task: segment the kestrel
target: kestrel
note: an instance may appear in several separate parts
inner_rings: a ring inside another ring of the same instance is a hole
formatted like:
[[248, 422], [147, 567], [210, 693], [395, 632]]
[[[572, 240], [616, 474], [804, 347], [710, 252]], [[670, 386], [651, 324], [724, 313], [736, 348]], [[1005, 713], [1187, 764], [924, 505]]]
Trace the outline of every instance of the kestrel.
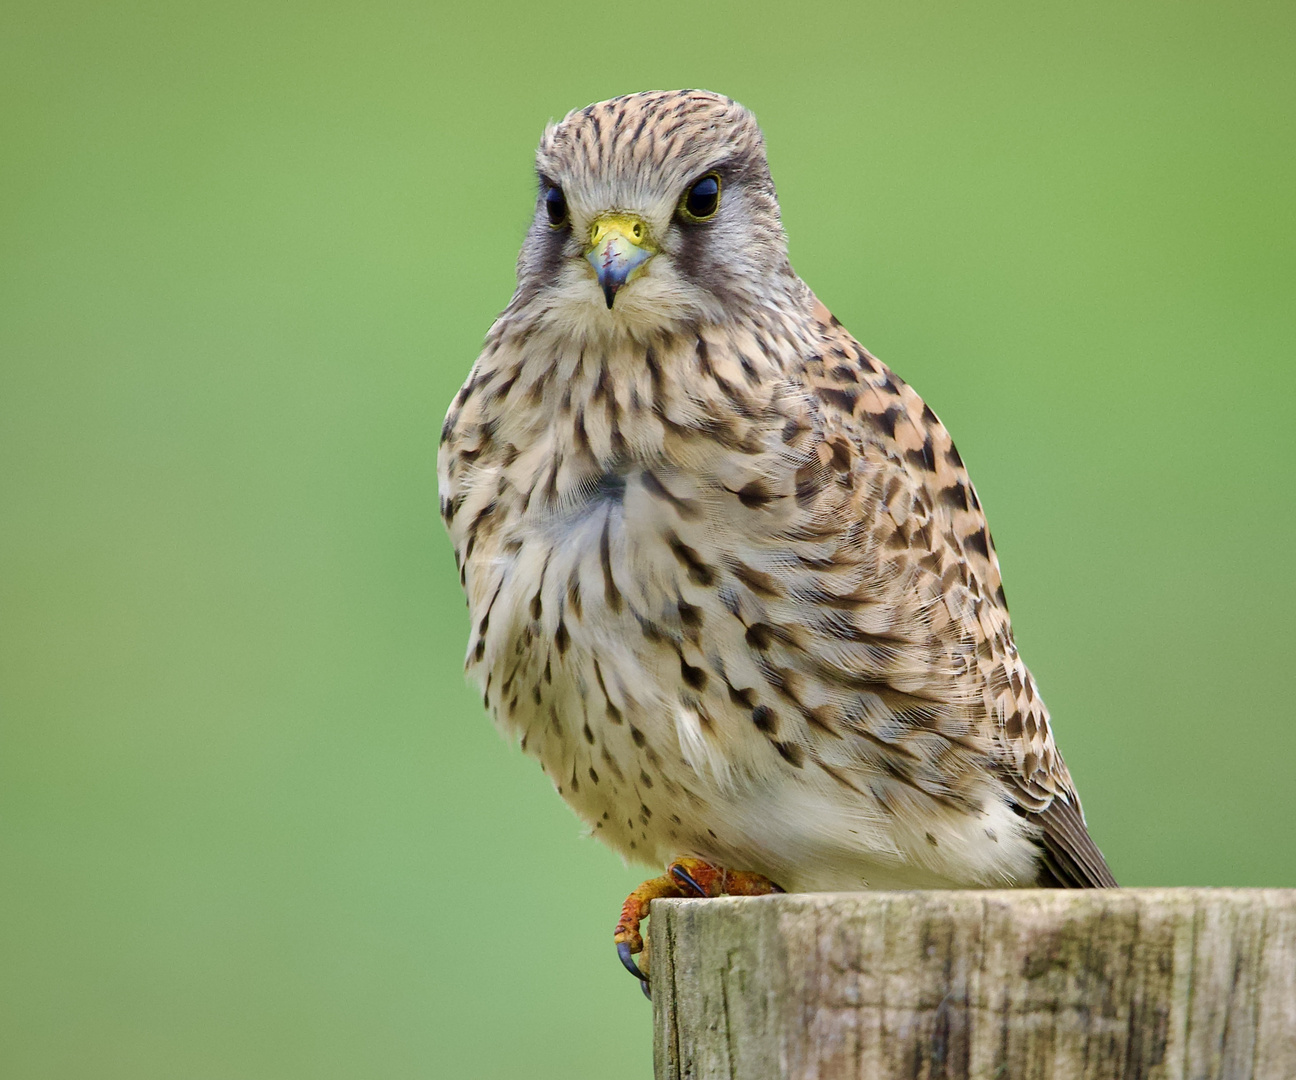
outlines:
[[438, 456], [441, 505], [472, 619], [466, 668], [501, 730], [517, 737], [593, 834], [630, 860], [670, 868], [628, 898], [615, 939], [631, 970], [648, 901], [658, 895], [999, 886], [1105, 887], [1116, 883], [1088, 832], [1073, 782], [1053, 739], [1048, 712], [1014, 642], [997, 557], [975, 489], [947, 431], [921, 397], [850, 335], [792, 270], [760, 129], [749, 110], [722, 95], [695, 90], [627, 95], [574, 111], [546, 129], [537, 153], [538, 200], [517, 264], [517, 289], [448, 411]]

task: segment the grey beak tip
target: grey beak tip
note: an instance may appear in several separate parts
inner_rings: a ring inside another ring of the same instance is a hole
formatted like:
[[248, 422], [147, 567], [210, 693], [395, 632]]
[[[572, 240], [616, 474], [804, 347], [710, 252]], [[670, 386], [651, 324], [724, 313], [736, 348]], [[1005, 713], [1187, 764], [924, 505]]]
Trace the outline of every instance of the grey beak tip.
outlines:
[[603, 287], [604, 297], [605, 295], [606, 305], [609, 310], [613, 309], [614, 300], [617, 289], [614, 285], [608, 284]]

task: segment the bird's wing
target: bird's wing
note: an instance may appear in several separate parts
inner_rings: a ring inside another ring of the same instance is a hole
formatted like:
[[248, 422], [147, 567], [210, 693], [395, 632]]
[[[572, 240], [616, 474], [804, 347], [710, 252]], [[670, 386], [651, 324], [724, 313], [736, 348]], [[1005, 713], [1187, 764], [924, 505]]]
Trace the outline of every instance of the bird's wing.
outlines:
[[[1015, 810], [1038, 828], [1043, 868], [1040, 883], [1073, 887], [1113, 886], [1115, 881], [1087, 831], [1071, 777], [1054, 742], [1047, 710], [1015, 646], [996, 553], [975, 489], [946, 429], [918, 394], [861, 346], [821, 304], [815, 305], [823, 348], [805, 361], [802, 373], [826, 448], [820, 459], [849, 467], [838, 474], [838, 484], [824, 483], [824, 500], [839, 499], [835, 513], [864, 526], [858, 542], [871, 556], [895, 615], [896, 647], [907, 657], [884, 682], [912, 716], [911, 734], [935, 732], [945, 744], [935, 756], [937, 775], [923, 777], [923, 769], [902, 755], [895, 770], [928, 793], [960, 794], [962, 771], [987, 767], [1000, 777]], [[848, 659], [840, 674], [846, 683], [859, 674]], [[931, 747], [919, 757], [933, 759]]]

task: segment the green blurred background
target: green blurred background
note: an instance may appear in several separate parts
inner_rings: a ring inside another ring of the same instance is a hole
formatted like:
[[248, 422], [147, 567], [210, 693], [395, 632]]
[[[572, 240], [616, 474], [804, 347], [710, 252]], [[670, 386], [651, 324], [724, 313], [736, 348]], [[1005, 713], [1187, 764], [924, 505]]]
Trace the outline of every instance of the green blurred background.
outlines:
[[1290, 3], [1042, 3], [771, 6], [689, 3], [563, 5], [10, 3], [0, 18], [0, 1068], [4, 1078], [648, 1078], [650, 1010], [615, 962], [609, 935], [622, 894], [643, 876], [586, 838], [538, 769], [498, 738], [460, 676], [467, 621], [436, 512], [434, 461], [440, 418], [512, 286], [513, 260], [532, 207], [531, 152], [546, 120], [590, 101], [637, 89], [703, 85], [745, 101], [763, 121], [797, 268], [856, 335], [918, 387], [952, 429], [989, 510], [1023, 651], [1042, 684], [1098, 840], [1123, 884], [1296, 885], [1293, 541], [1296, 452], [1296, 8]]

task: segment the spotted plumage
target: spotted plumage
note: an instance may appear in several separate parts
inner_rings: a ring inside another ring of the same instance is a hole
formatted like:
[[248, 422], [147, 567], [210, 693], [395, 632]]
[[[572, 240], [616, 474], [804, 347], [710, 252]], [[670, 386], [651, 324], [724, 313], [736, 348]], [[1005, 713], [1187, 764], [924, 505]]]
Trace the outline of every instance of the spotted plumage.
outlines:
[[1048, 713], [1014, 643], [997, 557], [975, 489], [947, 431], [917, 393], [851, 337], [792, 271], [758, 125], [745, 108], [714, 93], [687, 91], [630, 95], [576, 111], [546, 130], [537, 155], [537, 209], [518, 262], [518, 288], [446, 416], [439, 463], [441, 506], [473, 620], [466, 666], [499, 726], [519, 739], [594, 834], [630, 859], [656, 865], [684, 856], [763, 875], [791, 890], [891, 887], [1115, 884], [1087, 832], [1072, 780], [1053, 741]]

